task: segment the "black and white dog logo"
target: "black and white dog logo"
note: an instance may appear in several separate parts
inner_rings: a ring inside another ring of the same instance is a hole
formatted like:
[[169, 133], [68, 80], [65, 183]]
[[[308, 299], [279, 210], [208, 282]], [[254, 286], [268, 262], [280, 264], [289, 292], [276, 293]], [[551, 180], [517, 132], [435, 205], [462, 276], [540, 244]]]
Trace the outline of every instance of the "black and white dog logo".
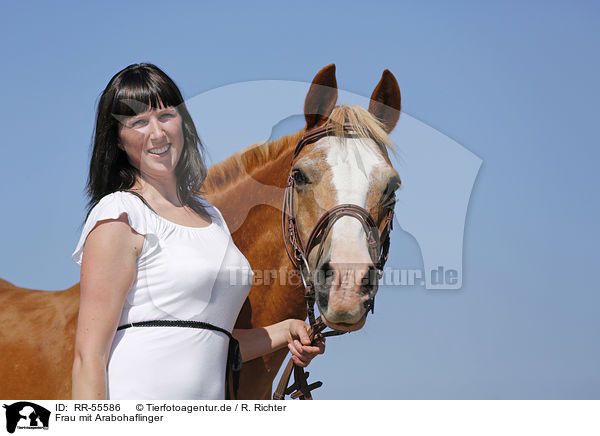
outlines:
[[3, 406], [6, 410], [6, 428], [9, 433], [14, 433], [16, 428], [23, 429], [48, 429], [50, 415], [50, 411], [34, 403], [25, 401], [21, 401], [8, 405], [4, 404]]

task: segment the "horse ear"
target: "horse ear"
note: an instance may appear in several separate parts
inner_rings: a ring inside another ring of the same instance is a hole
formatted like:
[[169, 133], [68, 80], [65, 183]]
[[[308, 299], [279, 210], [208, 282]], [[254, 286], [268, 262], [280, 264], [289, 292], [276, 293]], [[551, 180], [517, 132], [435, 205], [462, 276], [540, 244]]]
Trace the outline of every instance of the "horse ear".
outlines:
[[306, 122], [306, 129], [307, 131], [325, 122], [331, 114], [337, 100], [337, 83], [335, 75], [335, 64], [330, 64], [319, 71], [313, 80], [305, 101], [304, 110]]
[[369, 112], [381, 121], [387, 133], [390, 133], [394, 128], [400, 116], [401, 104], [401, 96], [399, 87], [396, 79], [392, 73], [386, 69], [383, 73], [380, 81], [372, 94], [369, 106]]

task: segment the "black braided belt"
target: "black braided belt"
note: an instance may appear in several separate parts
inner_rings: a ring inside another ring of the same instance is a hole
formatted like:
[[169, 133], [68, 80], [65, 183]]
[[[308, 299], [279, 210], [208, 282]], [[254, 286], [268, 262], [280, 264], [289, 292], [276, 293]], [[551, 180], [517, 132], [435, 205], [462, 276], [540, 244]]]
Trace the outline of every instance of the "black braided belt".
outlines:
[[[239, 343], [230, 332], [220, 327], [205, 322], [189, 320], [154, 320], [150, 321], [135, 322], [122, 325], [117, 328], [117, 331], [133, 327], [180, 327], [211, 330], [216, 331], [226, 334], [230, 339], [227, 360], [227, 373], [231, 371], [233, 388], [233, 394], [237, 399], [237, 394], [239, 386], [240, 373], [242, 365], [242, 358]], [[230, 389], [227, 385], [226, 390], [226, 398], [231, 399]], [[226, 378], [226, 384], [230, 383], [228, 375]]]

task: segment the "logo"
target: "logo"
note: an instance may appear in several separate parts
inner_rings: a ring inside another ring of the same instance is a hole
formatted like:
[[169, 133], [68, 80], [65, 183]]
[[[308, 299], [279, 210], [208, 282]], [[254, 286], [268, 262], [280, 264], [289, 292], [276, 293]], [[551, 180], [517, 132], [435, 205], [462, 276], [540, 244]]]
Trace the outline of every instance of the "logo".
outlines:
[[8, 405], [4, 404], [3, 406], [6, 410], [6, 428], [9, 433], [14, 433], [16, 429], [48, 429], [50, 414], [51, 412], [43, 407], [31, 402], [22, 401]]

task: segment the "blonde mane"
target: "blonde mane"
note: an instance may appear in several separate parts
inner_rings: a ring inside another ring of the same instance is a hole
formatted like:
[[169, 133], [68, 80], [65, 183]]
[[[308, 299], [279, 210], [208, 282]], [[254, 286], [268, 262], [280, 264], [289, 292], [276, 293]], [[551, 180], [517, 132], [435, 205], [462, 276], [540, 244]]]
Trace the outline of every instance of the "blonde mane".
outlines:
[[[241, 177], [252, 174], [258, 169], [262, 168], [282, 153], [296, 145], [305, 132], [304, 129], [295, 133], [287, 135], [269, 142], [257, 142], [239, 151], [222, 161], [211, 166], [203, 186], [203, 191], [211, 191], [231, 185]], [[339, 105], [335, 107], [324, 126], [334, 128], [336, 136], [344, 137], [343, 123], [350, 124], [359, 135], [373, 138], [380, 147], [381, 152], [387, 157], [387, 150], [395, 151], [393, 143], [380, 122], [366, 110], [358, 106]]]
[[359, 106], [352, 106], [340, 105], [335, 107], [325, 125], [327, 127], [334, 127], [336, 136], [344, 137], [343, 123], [350, 124], [355, 132], [364, 137], [371, 137], [380, 145], [382, 153], [386, 153], [386, 148], [393, 151], [393, 145], [391, 139], [384, 129], [382, 123], [374, 117], [371, 113]]

